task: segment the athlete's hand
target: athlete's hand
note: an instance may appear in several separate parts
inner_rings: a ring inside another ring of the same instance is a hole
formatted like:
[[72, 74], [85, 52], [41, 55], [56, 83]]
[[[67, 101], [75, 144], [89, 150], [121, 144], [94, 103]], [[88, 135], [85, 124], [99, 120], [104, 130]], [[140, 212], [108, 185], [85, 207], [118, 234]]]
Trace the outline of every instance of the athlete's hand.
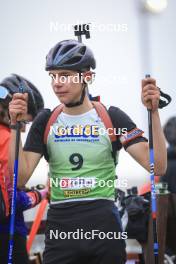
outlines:
[[28, 95], [27, 93], [21, 94], [23, 93], [16, 93], [14, 94], [13, 95], [12, 100], [9, 104], [9, 113], [12, 126], [13, 125], [15, 125], [17, 121], [27, 120], [28, 106]]
[[159, 89], [156, 85], [156, 80], [152, 78], [146, 78], [142, 80], [142, 91], [141, 96], [142, 102], [146, 108], [152, 110], [153, 112], [157, 110], [159, 105], [160, 93]]

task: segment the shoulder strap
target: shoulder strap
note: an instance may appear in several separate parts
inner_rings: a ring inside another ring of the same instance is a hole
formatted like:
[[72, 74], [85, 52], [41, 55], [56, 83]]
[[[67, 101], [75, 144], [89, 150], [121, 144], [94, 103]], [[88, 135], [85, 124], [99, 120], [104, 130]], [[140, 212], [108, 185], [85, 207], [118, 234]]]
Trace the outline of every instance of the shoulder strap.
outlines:
[[94, 101], [91, 101], [99, 116], [103, 122], [106, 128], [106, 129], [111, 128], [112, 128], [112, 133], [110, 134], [109, 135], [111, 142], [115, 142], [117, 139], [116, 135], [114, 133], [114, 127], [112, 123], [111, 119], [105, 107], [102, 103]]
[[[103, 122], [106, 128], [106, 129], [111, 128], [112, 128], [112, 133], [109, 135], [111, 142], [115, 142], [117, 139], [115, 134], [114, 133], [114, 128], [110, 117], [106, 109], [103, 104], [99, 103], [101, 102], [92, 101], [92, 103], [96, 111]], [[50, 130], [50, 128], [55, 121], [58, 116], [62, 111], [63, 107], [63, 104], [61, 104], [55, 108], [52, 113], [49, 119], [45, 129], [44, 136], [44, 144], [48, 143], [47, 142], [48, 135]]]
[[50, 129], [50, 128], [56, 120], [59, 114], [62, 112], [63, 108], [63, 106], [65, 105], [61, 104], [55, 108], [52, 113], [47, 123], [44, 134], [44, 144], [47, 144], [47, 140]]

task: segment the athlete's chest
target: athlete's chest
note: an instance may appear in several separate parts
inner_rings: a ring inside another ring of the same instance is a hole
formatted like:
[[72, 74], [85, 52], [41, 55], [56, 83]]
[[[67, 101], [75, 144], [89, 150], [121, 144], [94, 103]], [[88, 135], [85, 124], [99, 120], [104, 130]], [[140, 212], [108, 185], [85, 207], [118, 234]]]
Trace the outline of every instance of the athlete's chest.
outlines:
[[47, 147], [49, 155], [50, 162], [54, 162], [58, 163], [63, 166], [67, 166], [71, 163], [73, 167], [80, 166], [82, 161], [86, 162], [85, 165], [94, 164], [105, 162], [112, 159], [112, 155], [111, 154], [112, 148], [110, 140], [106, 130], [104, 124], [95, 112], [93, 114], [82, 116], [78, 118], [69, 118], [64, 115], [60, 115], [56, 121], [51, 128], [49, 133]]

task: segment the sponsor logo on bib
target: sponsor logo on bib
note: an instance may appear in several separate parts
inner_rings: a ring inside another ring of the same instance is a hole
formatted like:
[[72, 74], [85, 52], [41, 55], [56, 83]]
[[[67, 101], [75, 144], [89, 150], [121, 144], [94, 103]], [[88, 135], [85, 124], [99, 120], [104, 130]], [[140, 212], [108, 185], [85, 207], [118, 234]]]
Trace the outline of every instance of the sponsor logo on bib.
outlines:
[[62, 178], [60, 181], [60, 188], [63, 190], [75, 190], [87, 188], [94, 188], [96, 184], [96, 177], [82, 178], [84, 177], [79, 177], [75, 178]]

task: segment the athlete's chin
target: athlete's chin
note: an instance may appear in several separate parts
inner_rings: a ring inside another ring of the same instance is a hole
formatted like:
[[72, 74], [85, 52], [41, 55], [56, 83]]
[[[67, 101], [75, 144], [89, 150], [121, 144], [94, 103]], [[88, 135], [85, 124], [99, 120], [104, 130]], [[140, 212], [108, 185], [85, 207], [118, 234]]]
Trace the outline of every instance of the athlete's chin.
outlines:
[[68, 104], [70, 100], [69, 99], [66, 95], [61, 95], [57, 96], [59, 100], [62, 104]]
[[75, 100], [72, 98], [71, 98], [64, 96], [60, 96], [58, 97], [61, 103], [67, 105], [65, 104], [73, 103]]

